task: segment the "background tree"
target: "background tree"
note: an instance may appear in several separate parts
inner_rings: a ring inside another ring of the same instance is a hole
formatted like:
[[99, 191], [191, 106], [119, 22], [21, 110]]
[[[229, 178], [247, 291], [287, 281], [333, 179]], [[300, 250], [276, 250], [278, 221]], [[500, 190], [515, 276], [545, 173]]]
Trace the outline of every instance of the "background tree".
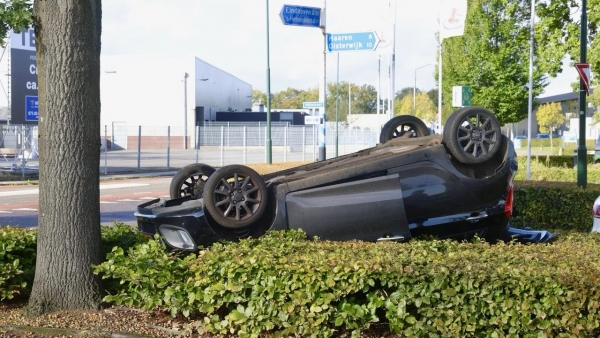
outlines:
[[422, 120], [428, 124], [435, 121], [437, 118], [437, 109], [435, 105], [427, 93], [422, 92], [417, 94], [416, 99], [416, 111], [415, 115]]
[[[545, 1], [536, 6], [536, 14], [543, 20], [535, 27], [550, 31], [561, 39], [559, 48], [564, 48], [573, 62], [579, 62], [580, 58], [580, 36], [581, 0], [553, 0], [551, 1]], [[587, 0], [587, 7], [588, 24], [587, 57], [587, 62], [590, 64], [592, 71], [600, 69], [600, 40], [597, 39], [600, 20], [600, 0]], [[598, 84], [598, 77], [592, 77], [592, 84]], [[576, 76], [577, 80], [576, 84], [576, 91], [578, 91], [579, 85], [578, 76]], [[552, 39], [549, 43], [555, 43], [556, 39]], [[548, 44], [548, 41], [540, 41], [540, 43]]]
[[39, 97], [39, 148], [42, 155], [39, 162], [40, 188], [36, 271], [28, 308], [31, 315], [61, 310], [98, 308], [101, 300], [99, 279], [93, 274], [91, 265], [100, 263], [100, 217], [99, 194], [100, 122], [100, 56], [101, 34], [101, 0], [37, 0], [33, 7], [33, 21], [36, 34], [36, 54], [38, 67]]
[[5, 39], [11, 29], [17, 32], [29, 27], [32, 22], [32, 16], [31, 12], [32, 6], [32, 0], [7, 0], [0, 2], [0, 34], [1, 38], [0, 42], [3, 47], [5, 46]]
[[[437, 110], [434, 104], [431, 100], [428, 94], [424, 92], [419, 92], [416, 96], [415, 102], [412, 95], [407, 95], [400, 101], [396, 103], [395, 108], [395, 116], [400, 115], [414, 115], [422, 120], [426, 123], [429, 123], [435, 121], [437, 116]], [[416, 107], [416, 112], [414, 111], [413, 107]]]
[[[400, 90], [396, 92], [395, 99], [399, 101], [397, 102], [401, 102], [406, 96], [411, 96], [412, 98], [414, 88], [412, 87], [405, 87]], [[416, 92], [419, 93], [420, 91], [420, 89], [416, 88]]]
[[403, 115], [414, 115], [413, 108], [413, 97], [412, 93], [409, 95], [404, 95], [401, 99], [397, 99], [394, 103], [394, 116]]
[[562, 113], [562, 108], [559, 102], [540, 105], [536, 113], [537, 121], [540, 127], [540, 131], [545, 133], [549, 131], [551, 140], [555, 129], [564, 123], [565, 117]]
[[[482, 106], [493, 111], [502, 124], [521, 121], [528, 115], [528, 87], [530, 18], [530, 6], [524, 5], [521, 0], [469, 0], [464, 35], [443, 40], [443, 88], [445, 106], [451, 107], [452, 85], [470, 85], [472, 89], [472, 105]], [[533, 87], [533, 94], [536, 98], [547, 84], [547, 76], [555, 76], [561, 69], [561, 61], [566, 51], [562, 39], [560, 27], [548, 24], [546, 18], [541, 17], [541, 21], [536, 25], [535, 48], [536, 65], [534, 70]]]
[[600, 111], [597, 110], [600, 106], [600, 88], [596, 87], [595, 87], [593, 91], [588, 98], [588, 102], [591, 103], [596, 110], [593, 115], [592, 125], [593, 124], [594, 125], [600, 122]]
[[426, 92], [428, 96], [435, 106], [437, 109], [438, 103], [438, 89], [436, 88], [434, 88]]
[[252, 89], [252, 102], [255, 103], [261, 103], [265, 105], [267, 104], [267, 100], [266, 93], [256, 89]]
[[301, 90], [289, 87], [285, 90], [274, 93], [273, 98], [271, 102], [271, 107], [274, 108], [293, 109], [297, 109], [302, 108], [302, 103], [299, 98]]

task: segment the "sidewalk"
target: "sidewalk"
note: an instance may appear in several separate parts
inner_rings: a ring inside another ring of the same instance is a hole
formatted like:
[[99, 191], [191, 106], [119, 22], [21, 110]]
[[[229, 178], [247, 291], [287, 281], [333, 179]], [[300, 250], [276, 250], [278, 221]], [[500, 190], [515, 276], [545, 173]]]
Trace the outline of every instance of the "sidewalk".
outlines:
[[[100, 181], [105, 181], [122, 179], [139, 178], [149, 177], [164, 176], [174, 176], [178, 171], [167, 171], [153, 172], [139, 172], [131, 173], [113, 174], [109, 174], [105, 175], [100, 173]], [[39, 180], [26, 180], [14, 181], [0, 181], [0, 186], [13, 185], [21, 185], [32, 184], [36, 185], [39, 184]]]

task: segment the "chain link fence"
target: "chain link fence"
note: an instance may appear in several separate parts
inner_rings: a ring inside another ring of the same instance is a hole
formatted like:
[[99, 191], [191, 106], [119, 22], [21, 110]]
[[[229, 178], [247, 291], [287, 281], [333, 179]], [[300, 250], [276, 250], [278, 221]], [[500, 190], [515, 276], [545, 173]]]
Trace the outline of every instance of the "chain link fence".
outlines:
[[[100, 132], [101, 139], [100, 174], [108, 174], [122, 172], [175, 170], [192, 163], [199, 162], [218, 167], [223, 165], [236, 164], [264, 163], [266, 159], [267, 127], [265, 122], [246, 123], [222, 122], [190, 128], [186, 135], [182, 127], [160, 126], [131, 126], [119, 123], [102, 126]], [[40, 155], [38, 149], [38, 126], [20, 125], [0, 125], [0, 170], [20, 171], [37, 170]], [[296, 162], [315, 161], [318, 156], [318, 127], [312, 125], [296, 126], [274, 121], [271, 126], [272, 162]], [[338, 157], [373, 146], [379, 141], [379, 132], [375, 130], [339, 127], [336, 134], [335, 124], [328, 124], [326, 130], [326, 147], [328, 159], [336, 156], [336, 138]]]

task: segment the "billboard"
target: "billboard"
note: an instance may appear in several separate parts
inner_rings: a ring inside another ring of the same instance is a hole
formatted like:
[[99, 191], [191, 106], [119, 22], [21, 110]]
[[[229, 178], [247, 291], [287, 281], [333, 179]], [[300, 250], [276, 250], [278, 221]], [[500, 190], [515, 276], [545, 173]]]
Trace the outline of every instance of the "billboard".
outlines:
[[11, 32], [10, 37], [10, 52], [11, 60], [10, 65], [11, 69], [10, 73], [11, 79], [11, 124], [38, 124], [38, 97], [37, 68], [35, 46], [35, 34], [33, 28], [25, 29], [20, 32]]

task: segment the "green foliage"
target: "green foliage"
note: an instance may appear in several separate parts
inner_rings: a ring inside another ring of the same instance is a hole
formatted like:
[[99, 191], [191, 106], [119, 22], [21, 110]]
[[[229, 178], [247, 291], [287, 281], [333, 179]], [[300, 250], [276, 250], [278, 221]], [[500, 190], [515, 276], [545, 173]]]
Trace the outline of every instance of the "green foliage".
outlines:
[[397, 243], [331, 242], [305, 239], [303, 232], [269, 232], [264, 238], [225, 245], [218, 244], [194, 256], [179, 257], [166, 254], [162, 245], [153, 241], [131, 249], [127, 258], [122, 250], [114, 250], [109, 260], [96, 268], [96, 273], [124, 279], [121, 288], [105, 299], [116, 304], [129, 304], [188, 316], [202, 314], [201, 331], [245, 337], [256, 337], [267, 332], [276, 336], [302, 336], [327, 337], [351, 331], [353, 336], [359, 336], [362, 330], [382, 321], [394, 333], [409, 337], [594, 336], [600, 325], [600, 290], [597, 286], [597, 277], [600, 272], [600, 235], [568, 235], [549, 245], [488, 244], [483, 241], [468, 243], [434, 240]]
[[35, 262], [37, 231], [28, 229], [11, 227], [0, 227], [0, 301], [13, 298], [28, 292], [31, 286]]
[[266, 106], [267, 104], [267, 98], [266, 93], [261, 92], [261, 91], [256, 89], [252, 89], [252, 102], [255, 103], [261, 103]]
[[[37, 237], [37, 229], [20, 228], [10, 227], [0, 227], [0, 301], [7, 299], [11, 299], [18, 296], [25, 296], [29, 295], [33, 281], [35, 269]], [[114, 226], [106, 226], [102, 227], [102, 246], [104, 255], [112, 250], [118, 248], [128, 248], [137, 244], [147, 242], [147, 239], [138, 232], [137, 228], [131, 227], [124, 224], [115, 222]], [[108, 288], [113, 286], [107, 284]]]
[[[573, 168], [573, 155], [564, 155], [560, 156], [556, 155], [552, 155], [542, 156], [537, 155], [532, 157], [532, 162], [534, 167], [540, 168], [544, 167], [549, 168]], [[518, 159], [519, 167], [519, 171], [522, 171], [526, 169], [527, 156], [519, 156]], [[592, 164], [594, 155], [589, 154], [586, 156], [588, 164]]]
[[[600, 194], [600, 184], [590, 184], [585, 189], [577, 187], [575, 183], [557, 182], [515, 181], [514, 198], [514, 214], [510, 225], [517, 227], [530, 227], [534, 229], [562, 229], [589, 232], [593, 223], [592, 208], [595, 200]], [[536, 172], [532, 169], [532, 179]], [[575, 182], [576, 182], [576, 175], [574, 175]]]
[[[529, 36], [530, 6], [526, 6], [519, 0], [469, 0], [464, 35], [442, 40], [443, 84], [444, 104], [451, 107], [452, 95], [452, 86], [469, 85], [472, 89], [472, 105], [483, 106], [494, 112], [501, 124], [521, 121], [527, 116], [529, 71]], [[560, 42], [560, 27], [546, 26], [545, 29], [536, 30], [536, 63], [533, 80], [533, 94], [536, 98], [547, 84], [546, 74], [554, 75], [560, 70], [561, 60], [565, 53], [565, 47]]]
[[[544, 19], [538, 24], [545, 29], [561, 29], [557, 34], [561, 39], [566, 50], [572, 61], [579, 62], [580, 58], [580, 35], [581, 1], [565, 0], [542, 1], [537, 8], [537, 15]], [[591, 66], [591, 70], [600, 69], [600, 41], [598, 38], [598, 29], [600, 21], [600, 11], [597, 10], [600, 5], [600, 0], [587, 0], [587, 17], [588, 21], [587, 32], [587, 61]], [[597, 84], [599, 79], [592, 77], [592, 82]], [[579, 80], [575, 86], [579, 88]], [[578, 76], [573, 78], [578, 80]]]
[[0, 43], [4, 48], [5, 42], [4, 38], [8, 36], [8, 33], [11, 29], [17, 32], [29, 27], [32, 23], [32, 17], [31, 13], [33, 0], [8, 0], [0, 2], [0, 37], [1, 35]]
[[536, 113], [537, 122], [540, 126], [540, 130], [546, 133], [550, 132], [551, 133], [558, 127], [564, 123], [565, 117], [562, 113], [561, 103], [556, 102], [540, 105]]
[[[414, 95], [405, 95], [402, 100], [395, 105], [395, 115], [414, 115], [427, 123], [436, 120], [437, 116], [437, 109], [435, 105], [431, 100], [427, 93], [421, 92], [416, 94], [416, 100], [413, 102], [413, 96]], [[416, 107], [416, 113], [413, 107], [413, 103]]]
[[133, 247], [134, 245], [147, 242], [147, 238], [140, 234], [137, 228], [123, 224], [124, 223], [114, 222], [113, 226], [104, 226], [101, 228], [102, 244], [102, 256], [104, 257], [111, 252], [114, 247], [126, 248]]

